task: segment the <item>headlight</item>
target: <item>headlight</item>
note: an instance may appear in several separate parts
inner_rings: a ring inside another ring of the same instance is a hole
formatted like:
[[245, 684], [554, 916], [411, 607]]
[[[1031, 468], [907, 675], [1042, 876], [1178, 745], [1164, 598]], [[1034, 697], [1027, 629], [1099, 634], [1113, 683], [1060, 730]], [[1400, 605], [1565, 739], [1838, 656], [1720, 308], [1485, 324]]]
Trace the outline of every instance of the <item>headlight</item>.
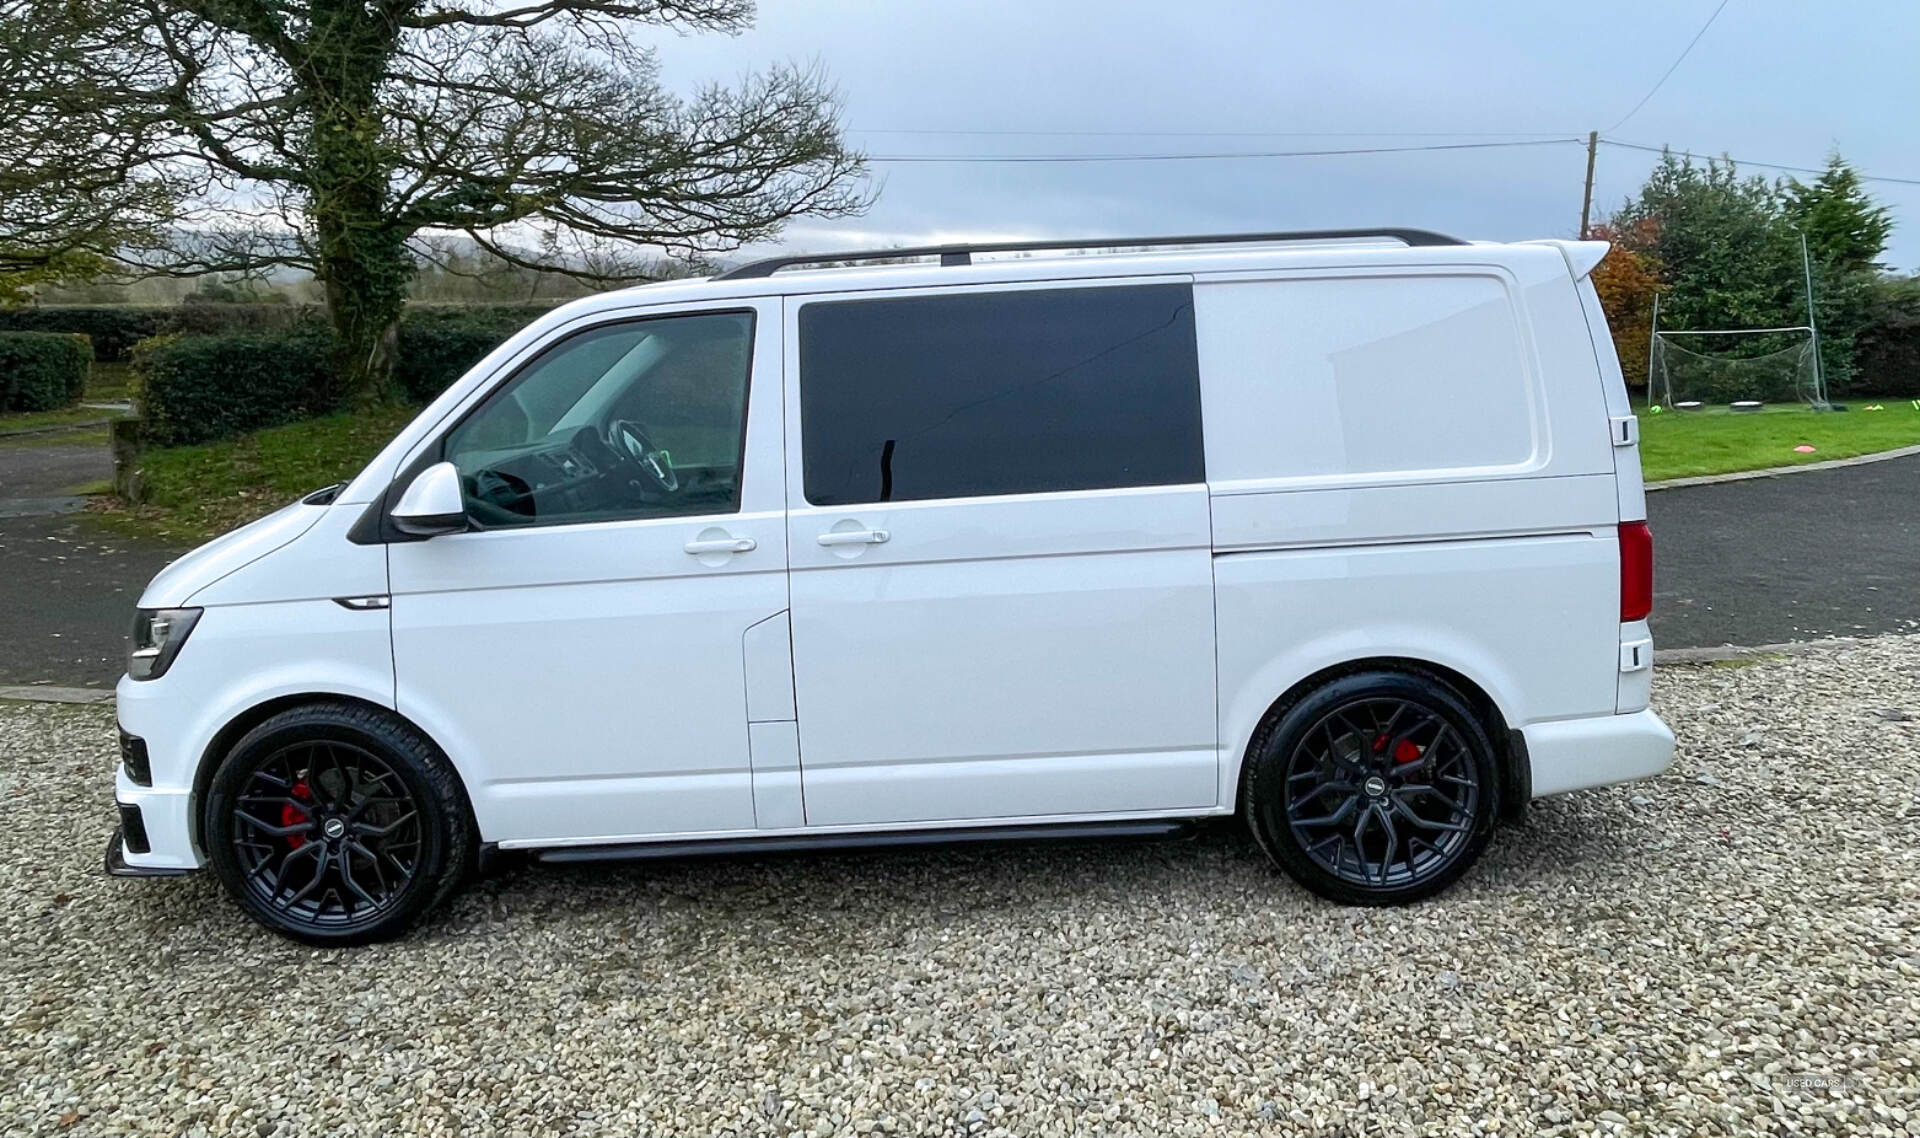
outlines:
[[198, 607], [177, 609], [138, 610], [133, 631], [133, 644], [128, 663], [128, 675], [135, 680], [146, 680], [158, 678], [165, 674], [193, 629], [202, 612]]

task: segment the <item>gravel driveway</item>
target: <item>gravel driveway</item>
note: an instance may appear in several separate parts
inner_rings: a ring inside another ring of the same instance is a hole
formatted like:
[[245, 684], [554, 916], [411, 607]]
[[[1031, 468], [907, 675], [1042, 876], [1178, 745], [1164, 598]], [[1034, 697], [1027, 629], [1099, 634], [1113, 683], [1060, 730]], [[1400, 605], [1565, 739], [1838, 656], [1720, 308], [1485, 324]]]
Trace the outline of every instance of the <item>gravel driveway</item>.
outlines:
[[1540, 802], [1451, 894], [1406, 911], [1359, 911], [1317, 902], [1270, 869], [1229, 830], [1178, 843], [946, 851], [518, 870], [479, 885], [405, 942], [346, 952], [308, 951], [254, 929], [217, 895], [213, 881], [116, 882], [96, 870], [109, 822], [110, 718], [97, 708], [0, 705], [0, 1132], [11, 1134], [916, 1134], [1835, 1133], [1920, 1134], [1920, 639], [1908, 636], [1740, 667], [1664, 668], [1655, 701], [1682, 735], [1676, 770], [1654, 782]]

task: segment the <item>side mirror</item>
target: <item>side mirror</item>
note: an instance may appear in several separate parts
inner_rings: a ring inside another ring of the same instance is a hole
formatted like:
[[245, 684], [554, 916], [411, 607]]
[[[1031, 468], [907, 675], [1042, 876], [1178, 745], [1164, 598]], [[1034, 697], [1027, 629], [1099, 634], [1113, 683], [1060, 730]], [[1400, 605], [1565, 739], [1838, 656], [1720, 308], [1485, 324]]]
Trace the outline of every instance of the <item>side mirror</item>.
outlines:
[[421, 471], [406, 489], [390, 515], [395, 527], [404, 533], [418, 538], [466, 531], [469, 525], [458, 471], [452, 462], [440, 462]]

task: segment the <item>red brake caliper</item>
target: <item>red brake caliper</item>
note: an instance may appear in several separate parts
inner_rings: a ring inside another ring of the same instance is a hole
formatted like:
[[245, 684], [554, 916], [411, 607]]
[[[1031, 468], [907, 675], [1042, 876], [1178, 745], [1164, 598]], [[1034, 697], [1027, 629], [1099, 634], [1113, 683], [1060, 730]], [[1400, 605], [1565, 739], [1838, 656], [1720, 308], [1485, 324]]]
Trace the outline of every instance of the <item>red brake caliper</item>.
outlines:
[[[1422, 756], [1422, 750], [1408, 739], [1402, 739], [1394, 748], [1393, 757], [1396, 763], [1404, 765], [1419, 760]], [[1386, 734], [1381, 734], [1373, 741], [1372, 749], [1376, 754], [1385, 750], [1387, 739]]]
[[[289, 802], [282, 805], [280, 825], [285, 826], [292, 826], [305, 823], [308, 819], [307, 813]], [[302, 778], [291, 789], [291, 796], [303, 802], [311, 802], [311, 792], [306, 781]], [[296, 850], [302, 847], [307, 839], [303, 835], [293, 834], [287, 837], [290, 848]]]

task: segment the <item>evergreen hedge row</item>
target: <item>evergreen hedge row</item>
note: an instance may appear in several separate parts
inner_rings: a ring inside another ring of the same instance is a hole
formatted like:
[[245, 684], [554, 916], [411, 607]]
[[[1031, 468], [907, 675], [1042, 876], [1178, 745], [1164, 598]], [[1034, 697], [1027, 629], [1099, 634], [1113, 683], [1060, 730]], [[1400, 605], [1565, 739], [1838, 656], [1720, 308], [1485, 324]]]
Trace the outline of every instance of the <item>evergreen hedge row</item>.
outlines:
[[323, 320], [320, 310], [313, 306], [223, 303], [196, 303], [166, 306], [65, 306], [0, 308], [0, 330], [75, 333], [89, 336], [97, 362], [120, 362], [128, 360], [135, 344], [148, 337], [178, 333], [217, 333], [278, 330]]
[[61, 333], [0, 331], [0, 411], [45, 411], [73, 405], [83, 396], [94, 352], [87, 336]]
[[[174, 305], [96, 305], [0, 307], [0, 331], [66, 332], [89, 335], [98, 362], [128, 361], [134, 344], [145, 338], [171, 334], [198, 334], [259, 333], [326, 325], [324, 310], [316, 305], [253, 303], [195, 302]], [[520, 326], [547, 309], [536, 305], [490, 304], [482, 305], [411, 305], [402, 321], [448, 321], [455, 324]]]
[[332, 339], [320, 329], [296, 329], [277, 332], [195, 336], [174, 334], [145, 339], [132, 352], [144, 439], [160, 445], [182, 445], [210, 441], [329, 412], [339, 402], [332, 379]]
[[490, 351], [548, 309], [530, 306], [418, 307], [409, 308], [400, 325], [394, 373], [395, 382], [410, 401], [424, 403], [436, 397]]
[[[215, 440], [328, 413], [339, 408], [341, 397], [332, 367], [333, 338], [324, 323], [307, 319], [277, 329], [216, 334], [171, 334], [146, 339], [132, 352], [144, 438], [157, 445], [182, 445]], [[423, 403], [438, 395], [484, 355], [547, 309], [531, 306], [419, 307], [409, 308], [398, 329], [394, 379], [405, 399]]]

